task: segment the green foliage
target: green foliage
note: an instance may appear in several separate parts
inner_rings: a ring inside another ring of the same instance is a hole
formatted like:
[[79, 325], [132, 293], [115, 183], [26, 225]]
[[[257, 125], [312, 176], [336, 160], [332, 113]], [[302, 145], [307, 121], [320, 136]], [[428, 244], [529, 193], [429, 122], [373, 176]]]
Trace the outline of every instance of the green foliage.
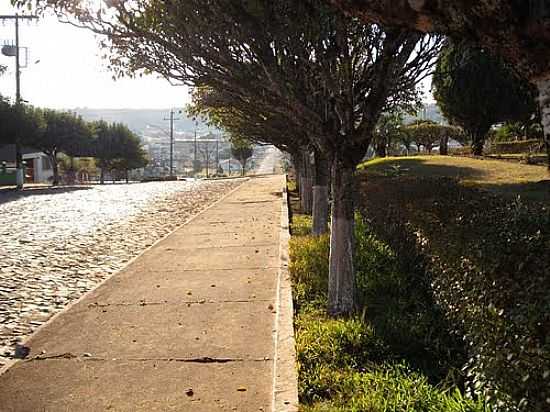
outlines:
[[253, 144], [249, 140], [242, 138], [236, 137], [231, 138], [231, 150], [232, 156], [236, 158], [241, 164], [242, 174], [244, 175], [246, 169], [246, 165], [250, 157], [252, 157], [254, 150]]
[[436, 300], [452, 322], [455, 336], [463, 336], [468, 349], [467, 386], [474, 394], [484, 397], [507, 411], [521, 410], [542, 412], [548, 410], [550, 367], [550, 266], [550, 212], [544, 207], [508, 201], [475, 191], [462, 188], [450, 179], [421, 179], [386, 182], [384, 192], [376, 190], [381, 183], [369, 178], [364, 204], [377, 235], [390, 245], [405, 266], [416, 258], [425, 260]]
[[[456, 372], [454, 363], [461, 365], [463, 359], [457, 351], [449, 355], [448, 349], [452, 340], [446, 331], [445, 324], [426, 291], [426, 282], [419, 279], [420, 275], [402, 272], [394, 252], [372, 234], [367, 223], [358, 216], [356, 223], [356, 252], [355, 263], [357, 268], [358, 289], [365, 306], [362, 316], [339, 319], [330, 318], [326, 312], [326, 294], [328, 279], [328, 237], [293, 236], [290, 245], [291, 262], [290, 271], [293, 280], [295, 305], [298, 313], [295, 318], [296, 344], [298, 355], [300, 400], [308, 411], [472, 411], [484, 411], [483, 403], [465, 399], [456, 391], [444, 388], [454, 387], [454, 380], [446, 374]], [[434, 386], [431, 382], [444, 382]]]
[[493, 139], [496, 143], [504, 142], [534, 140], [542, 141], [543, 137], [542, 127], [539, 119], [532, 120], [530, 118], [528, 121], [520, 122], [507, 122], [497, 129], [494, 134]]
[[325, 235], [320, 237], [308, 236], [293, 236], [290, 241], [289, 246], [290, 253], [292, 257], [289, 268], [295, 287], [294, 296], [297, 307], [310, 302], [326, 299], [328, 288], [328, 277], [329, 237]]
[[352, 369], [335, 369], [324, 365], [316, 367], [312, 372], [312, 377], [315, 381], [316, 386], [331, 391], [328, 399], [309, 403], [301, 409], [305, 412], [414, 412], [491, 412], [484, 404], [482, 400], [474, 401], [463, 396], [458, 390], [448, 391], [430, 384], [425, 377], [402, 364], [385, 364], [368, 370], [364, 372], [359, 372]]
[[463, 132], [460, 128], [452, 126], [440, 125], [430, 121], [417, 121], [405, 127], [404, 132], [419, 146], [423, 146], [428, 153], [431, 153], [433, 147], [451, 138], [460, 142], [464, 141]]
[[309, 215], [293, 214], [292, 221], [290, 227], [291, 234], [295, 236], [302, 236], [311, 234], [312, 230], [312, 217]]
[[512, 154], [535, 153], [539, 153], [543, 152], [543, 143], [539, 140], [522, 140], [518, 141], [499, 141], [495, 143], [492, 147], [494, 153], [501, 154]]
[[433, 78], [434, 96], [444, 115], [451, 121], [460, 124], [471, 137], [474, 154], [481, 154], [486, 135], [492, 125], [501, 121], [528, 119], [536, 110], [536, 104], [533, 91], [525, 81], [520, 79], [500, 60], [490, 55], [487, 50], [470, 47], [464, 44], [449, 43], [440, 55]]
[[146, 155], [137, 136], [123, 124], [117, 123], [109, 124], [103, 121], [99, 121], [92, 124], [95, 136], [93, 150], [94, 156], [97, 160], [98, 165], [103, 171], [108, 170], [128, 171], [129, 170], [144, 167], [147, 163]]

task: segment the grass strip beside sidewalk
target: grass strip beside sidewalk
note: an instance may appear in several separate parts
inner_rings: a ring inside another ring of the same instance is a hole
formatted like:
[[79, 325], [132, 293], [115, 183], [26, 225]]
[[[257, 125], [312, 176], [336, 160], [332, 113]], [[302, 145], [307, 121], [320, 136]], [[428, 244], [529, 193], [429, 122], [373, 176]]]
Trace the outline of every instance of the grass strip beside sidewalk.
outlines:
[[463, 360], [461, 343], [447, 333], [444, 319], [428, 296], [427, 290], [418, 273], [400, 273], [395, 257], [387, 246], [374, 237], [362, 220], [358, 218], [357, 233], [357, 266], [358, 288], [364, 309], [362, 313], [348, 319], [336, 319], [329, 317], [325, 310], [328, 279], [328, 236], [316, 238], [309, 235], [310, 221], [306, 216], [294, 215], [292, 230], [293, 236], [290, 243], [291, 265], [296, 313], [295, 322], [299, 377], [299, 394], [303, 412], [367, 411], [378, 412], [400, 411], [407, 412], [431, 411], [462, 412], [480, 412], [489, 410], [482, 402], [468, 399], [459, 390], [461, 380], [459, 367]]

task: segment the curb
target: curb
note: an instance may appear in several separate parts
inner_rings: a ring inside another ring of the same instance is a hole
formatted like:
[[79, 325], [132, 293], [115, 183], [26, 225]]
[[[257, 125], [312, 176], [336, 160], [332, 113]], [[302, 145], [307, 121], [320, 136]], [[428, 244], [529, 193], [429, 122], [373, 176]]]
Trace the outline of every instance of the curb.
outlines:
[[285, 186], [283, 190], [281, 213], [280, 242], [280, 264], [278, 278], [276, 307], [277, 311], [275, 322], [275, 344], [273, 394], [272, 411], [277, 412], [298, 412], [298, 380], [296, 366], [296, 357], [293, 318], [293, 306], [291, 280], [288, 269], [289, 259], [288, 245], [290, 236], [289, 223], [288, 196], [286, 186], [286, 174], [285, 176]]
[[[62, 315], [88, 296], [97, 289], [113, 279], [114, 277], [127, 268], [143, 255], [158, 244], [172, 235], [177, 231], [191, 222], [216, 205], [241, 188], [245, 184], [250, 181], [250, 178], [243, 178], [243, 181], [236, 187], [231, 190], [216, 201], [192, 216], [182, 224], [156, 241], [151, 245], [143, 250], [136, 256], [127, 262], [125, 266], [108, 276], [82, 295], [77, 299], [71, 302], [61, 310], [50, 317], [46, 322], [41, 325], [23, 340], [19, 343], [22, 345], [26, 345], [29, 340], [37, 333], [48, 326], [58, 317]], [[7, 372], [12, 366], [25, 359], [14, 359], [5, 364], [0, 370], [0, 376]]]

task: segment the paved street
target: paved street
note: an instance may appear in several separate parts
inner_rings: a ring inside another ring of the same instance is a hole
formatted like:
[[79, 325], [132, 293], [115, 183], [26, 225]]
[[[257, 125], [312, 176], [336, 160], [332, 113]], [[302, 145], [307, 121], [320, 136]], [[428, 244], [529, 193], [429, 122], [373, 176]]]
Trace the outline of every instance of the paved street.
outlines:
[[17, 196], [12, 192], [0, 192], [0, 368], [12, 354], [15, 343], [29, 334], [56, 312], [117, 270], [147, 247], [183, 223], [190, 217], [241, 183], [242, 180], [173, 182], [95, 186], [90, 188], [43, 190], [29, 191]]

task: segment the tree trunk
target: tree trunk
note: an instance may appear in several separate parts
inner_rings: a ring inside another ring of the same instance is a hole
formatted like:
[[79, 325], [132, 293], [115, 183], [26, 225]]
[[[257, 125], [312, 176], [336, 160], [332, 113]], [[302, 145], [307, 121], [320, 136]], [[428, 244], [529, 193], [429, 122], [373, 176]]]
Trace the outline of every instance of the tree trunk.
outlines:
[[483, 154], [484, 140], [484, 134], [481, 133], [476, 131], [472, 133], [472, 143], [471, 147], [472, 149], [472, 154], [476, 156], [482, 156]]
[[312, 207], [312, 234], [315, 236], [319, 236], [327, 232], [328, 218], [328, 195], [329, 165], [327, 159], [318, 152], [315, 152], [314, 177], [314, 181], [312, 191], [313, 204]]
[[544, 140], [546, 148], [548, 164], [548, 169], [550, 172], [550, 77], [545, 78], [537, 80], [535, 83], [539, 93], [539, 106], [541, 113], [541, 121], [543, 128]]
[[442, 136], [440, 139], [440, 155], [448, 155], [448, 136]]
[[100, 169], [100, 184], [102, 185], [104, 184], [105, 170], [102, 166]]
[[354, 183], [355, 167], [345, 162], [343, 156], [335, 154], [332, 163], [331, 177], [333, 201], [331, 215], [331, 228], [329, 270], [328, 310], [331, 315], [335, 316], [351, 314], [356, 308], [356, 291], [354, 267], [353, 261], [354, 249]]
[[129, 182], [129, 171], [127, 170], [125, 170], [125, 178], [127, 185]]
[[380, 142], [376, 144], [375, 145], [375, 150], [377, 157], [385, 158], [387, 155], [387, 148], [385, 142]]
[[59, 183], [59, 171], [56, 153], [54, 152], [49, 156], [52, 164], [53, 179], [52, 184], [53, 186], [57, 186]]
[[301, 205], [303, 213], [310, 215], [312, 214], [313, 204], [313, 184], [312, 167], [310, 159], [310, 154], [309, 150], [304, 150], [301, 157], [302, 163], [301, 170], [300, 189], [300, 193]]

